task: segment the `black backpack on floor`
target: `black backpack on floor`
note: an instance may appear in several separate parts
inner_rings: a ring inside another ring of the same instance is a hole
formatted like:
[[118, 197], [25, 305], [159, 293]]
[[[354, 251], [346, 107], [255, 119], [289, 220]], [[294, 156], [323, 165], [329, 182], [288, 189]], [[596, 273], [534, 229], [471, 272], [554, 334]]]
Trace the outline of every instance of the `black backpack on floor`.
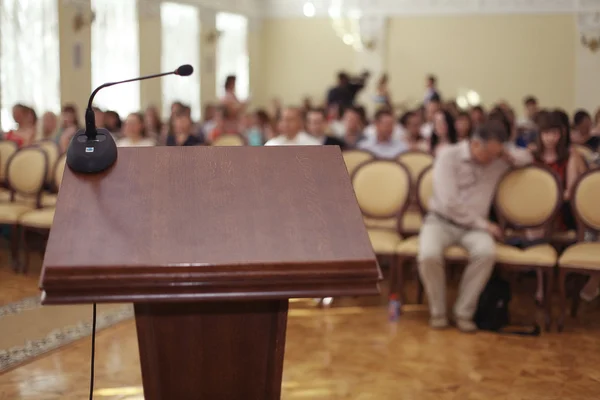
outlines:
[[509, 283], [494, 272], [480, 296], [477, 309], [474, 317], [474, 321], [479, 329], [494, 332], [530, 336], [540, 336], [540, 327], [536, 325], [532, 327], [521, 327], [509, 326], [510, 322], [509, 305], [512, 296]]

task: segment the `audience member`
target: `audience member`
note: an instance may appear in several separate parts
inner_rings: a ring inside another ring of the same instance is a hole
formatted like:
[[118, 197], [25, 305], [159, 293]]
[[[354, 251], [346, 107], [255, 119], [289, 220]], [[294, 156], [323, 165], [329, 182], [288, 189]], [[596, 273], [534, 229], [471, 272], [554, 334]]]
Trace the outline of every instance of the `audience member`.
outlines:
[[420, 119], [417, 113], [418, 112], [410, 111], [404, 114], [400, 119], [400, 124], [404, 127], [405, 135], [404, 139], [407, 145], [409, 151], [420, 151], [429, 152], [429, 144], [427, 140], [423, 139], [420, 133]]
[[140, 113], [132, 113], [126, 118], [123, 128], [123, 138], [117, 141], [117, 147], [149, 147], [157, 145], [154, 139], [147, 137], [147, 133], [144, 115]]
[[[392, 136], [394, 140], [402, 141], [404, 140], [405, 132], [403, 127], [399, 121], [394, 123], [393, 131]], [[372, 138], [376, 137], [377, 133], [376, 125], [374, 120], [373, 123], [369, 124], [364, 130], [364, 134], [366, 138]], [[390, 107], [384, 106], [379, 109], [382, 110], [387, 111], [393, 115], [393, 112]]]
[[202, 144], [202, 140], [193, 133], [194, 127], [191, 119], [189, 107], [183, 106], [177, 111], [173, 117], [173, 132], [167, 137], [166, 144], [168, 146], [194, 146]]
[[104, 125], [106, 129], [116, 137], [121, 137], [122, 121], [119, 115], [116, 111], [109, 110], [104, 113]]
[[584, 110], [579, 110], [574, 114], [573, 123], [573, 129], [571, 132], [571, 142], [578, 144], [583, 145], [591, 149], [592, 151], [597, 152], [600, 144], [600, 137], [591, 135], [592, 125], [592, 121], [590, 115]]
[[356, 95], [363, 89], [369, 76], [369, 72], [365, 72], [356, 78], [352, 78], [344, 71], [338, 73], [337, 78], [337, 85], [329, 90], [327, 96], [327, 107], [335, 104], [342, 109], [353, 106]]
[[457, 132], [455, 128], [454, 117], [447, 111], [440, 110], [435, 114], [434, 123], [434, 129], [430, 139], [430, 153], [435, 156], [436, 156], [441, 149], [448, 145], [456, 143], [458, 140]]
[[468, 139], [472, 133], [473, 127], [469, 113], [463, 111], [458, 114], [455, 120], [455, 128], [457, 135], [458, 140]]
[[53, 139], [57, 133], [58, 123], [58, 119], [56, 115], [52, 112], [45, 112], [42, 117], [42, 125], [41, 134], [43, 140]]
[[437, 78], [434, 74], [429, 74], [426, 79], [426, 92], [424, 100], [424, 104], [428, 104], [429, 102], [434, 101], [441, 102], [441, 97], [438, 91], [437, 86]]
[[77, 109], [75, 105], [71, 104], [68, 104], [63, 107], [61, 115], [62, 121], [57, 138], [58, 143], [61, 153], [64, 153], [67, 149], [69, 145], [72, 138], [80, 128]]
[[343, 138], [345, 143], [346, 148], [356, 148], [359, 142], [364, 139], [364, 130], [363, 132], [364, 125], [363, 118], [359, 109], [355, 107], [352, 107], [345, 110], [343, 118], [343, 122], [344, 134]]
[[475, 106], [471, 108], [470, 113], [471, 121], [473, 125], [474, 129], [475, 128], [485, 122], [486, 118], [485, 110], [484, 110], [482, 106]]
[[97, 129], [98, 128], [105, 128], [105, 115], [104, 111], [97, 107], [93, 107], [94, 116]]
[[15, 143], [20, 147], [24, 147], [28, 146], [34, 142], [36, 134], [37, 117], [35, 111], [30, 107], [20, 104], [18, 104], [13, 107], [13, 118], [17, 125], [17, 129], [9, 131], [4, 137], [4, 139]]
[[[533, 153], [536, 163], [550, 168], [559, 178], [564, 189], [562, 208], [555, 218], [554, 232], [563, 232], [576, 229], [576, 222], [571, 209], [570, 202], [574, 185], [579, 177], [585, 172], [587, 168], [582, 156], [577, 151], [570, 151], [568, 144], [568, 137], [558, 113], [542, 112], [537, 119], [537, 126], [538, 130], [536, 151]], [[543, 276], [542, 271], [538, 269], [538, 288], [536, 294], [536, 301], [541, 304], [544, 295], [543, 286]], [[527, 235], [528, 240], [534, 240], [542, 238], [543, 230], [528, 230]]]
[[365, 150], [370, 152], [379, 158], [386, 158], [391, 159], [408, 150], [406, 143], [398, 138], [393, 137], [395, 122], [392, 114], [389, 110], [381, 109], [375, 115], [375, 123], [374, 123], [376, 134], [375, 136], [367, 137], [363, 141], [359, 142], [357, 147], [362, 150]]
[[527, 96], [524, 100], [524, 105], [525, 111], [524, 116], [518, 123], [518, 127], [525, 130], [533, 130], [536, 128], [535, 119], [536, 114], [539, 112], [538, 103], [537, 99], [533, 96]]
[[454, 308], [454, 315], [457, 327], [464, 332], [476, 331], [476, 326], [472, 319], [475, 312], [479, 297], [491, 274], [495, 261], [495, 239], [502, 239], [503, 234], [499, 226], [489, 221], [488, 216], [495, 188], [504, 173], [513, 165], [525, 165], [532, 161], [531, 153], [522, 149], [509, 149], [505, 147], [509, 134], [501, 123], [490, 121], [476, 128], [470, 139], [448, 146], [441, 151], [433, 167], [433, 193], [428, 214], [422, 226], [419, 238], [420, 247], [418, 259], [420, 275], [428, 298], [431, 317], [430, 323], [433, 328], [445, 328], [448, 324], [446, 309], [446, 282], [444, 265], [444, 250], [451, 245], [461, 245], [469, 252], [469, 262], [462, 276], [458, 296]]
[[421, 135], [426, 139], [430, 139], [433, 132], [434, 126], [434, 118], [437, 112], [441, 110], [441, 100], [434, 98], [426, 103], [424, 113], [425, 121], [421, 128]]
[[592, 135], [599, 136], [600, 136], [600, 107], [596, 112], [594, 118], [594, 126], [592, 130]]
[[158, 141], [162, 132], [163, 126], [158, 108], [152, 105], [147, 107], [144, 113], [144, 122], [146, 130], [146, 136], [151, 139]]
[[302, 113], [300, 109], [290, 107], [283, 110], [279, 126], [280, 134], [276, 137], [268, 141], [265, 145], [267, 146], [290, 145], [318, 145], [322, 144], [319, 139], [313, 137], [302, 130]]
[[317, 139], [324, 145], [336, 145], [344, 149], [345, 145], [344, 141], [334, 136], [327, 135], [326, 112], [322, 109], [310, 109], [306, 114], [306, 131], [311, 135]]
[[246, 108], [246, 104], [239, 100], [236, 94], [236, 83], [237, 79], [235, 75], [231, 75], [226, 78], [224, 86], [225, 90], [225, 94], [221, 100], [221, 104], [223, 108], [223, 116], [225, 119], [226, 130], [232, 133], [238, 133], [238, 123]]
[[374, 101], [377, 106], [383, 106], [392, 107], [391, 99], [388, 87], [389, 81], [389, 76], [383, 73], [378, 82], [376, 95], [374, 97]]

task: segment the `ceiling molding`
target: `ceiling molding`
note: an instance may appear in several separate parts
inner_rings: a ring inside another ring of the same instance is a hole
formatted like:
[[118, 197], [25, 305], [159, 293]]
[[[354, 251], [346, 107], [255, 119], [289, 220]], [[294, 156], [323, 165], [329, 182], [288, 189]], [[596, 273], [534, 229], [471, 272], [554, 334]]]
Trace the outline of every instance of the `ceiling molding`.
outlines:
[[[342, 0], [342, 10], [359, 9], [363, 15], [382, 16], [440, 15], [475, 14], [541, 14], [570, 13], [600, 10], [600, 0]], [[303, 11], [304, 4], [310, 0], [263, 0], [263, 16], [268, 17], [297, 17], [304, 16]], [[327, 17], [332, 0], [312, 0], [316, 12], [314, 16]]]

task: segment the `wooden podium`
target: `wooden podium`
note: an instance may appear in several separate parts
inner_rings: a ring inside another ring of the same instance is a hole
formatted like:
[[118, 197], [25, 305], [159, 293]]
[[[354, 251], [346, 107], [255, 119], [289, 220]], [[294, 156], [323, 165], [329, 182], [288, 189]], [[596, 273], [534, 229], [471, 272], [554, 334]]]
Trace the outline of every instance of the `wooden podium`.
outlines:
[[145, 400], [268, 400], [280, 398], [288, 305], [288, 299], [377, 294], [380, 274], [339, 148], [332, 146], [303, 147], [185, 147], [121, 148], [116, 166], [99, 175], [77, 175], [66, 169], [42, 271], [43, 304], [61, 304], [134, 302]]

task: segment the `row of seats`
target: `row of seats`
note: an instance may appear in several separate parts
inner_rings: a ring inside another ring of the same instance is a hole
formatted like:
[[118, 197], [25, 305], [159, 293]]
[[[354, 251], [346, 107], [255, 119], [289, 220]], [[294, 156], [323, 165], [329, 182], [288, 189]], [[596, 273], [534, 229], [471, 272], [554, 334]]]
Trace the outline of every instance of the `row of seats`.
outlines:
[[[53, 141], [42, 141], [25, 148], [19, 149], [11, 142], [3, 140], [0, 144], [0, 207], [0, 224], [11, 226], [11, 254], [14, 269], [26, 271], [28, 266], [27, 231], [37, 231], [48, 234], [53, 221], [57, 196], [65, 166], [65, 157], [59, 154], [58, 146]], [[21, 245], [25, 245], [25, 264], [21, 264], [19, 256]]]
[[[344, 155], [356, 195], [374, 251], [377, 255], [388, 256], [392, 261], [391, 290], [396, 292], [403, 303], [405, 299], [403, 287], [403, 265], [405, 261], [416, 259], [419, 249], [418, 225], [406, 227], [407, 214], [418, 213], [418, 224], [427, 212], [429, 201], [433, 191], [432, 158], [427, 166], [428, 155], [417, 152], [405, 153], [396, 160], [376, 160], [371, 155], [353, 150]], [[547, 282], [545, 307], [547, 328], [551, 322], [551, 300], [555, 271], [558, 267], [561, 309], [558, 325], [560, 330], [564, 325], [566, 304], [565, 281], [567, 274], [574, 272], [587, 274], [600, 272], [600, 243], [583, 243], [585, 230], [600, 231], [600, 211], [594, 203], [600, 192], [600, 170], [592, 170], [582, 176], [576, 186], [572, 203], [580, 226], [575, 242], [560, 255], [552, 244], [540, 244], [524, 249], [497, 242], [496, 255], [498, 265], [507, 268], [528, 270], [534, 268], [543, 268]], [[548, 169], [534, 165], [511, 170], [502, 179], [497, 188], [494, 200], [494, 208], [501, 224], [507, 233], [516, 229], [543, 228], [548, 243], [552, 242], [554, 219], [563, 202], [562, 197], [563, 190], [557, 176]], [[465, 263], [468, 258], [467, 252], [459, 246], [453, 246], [446, 250], [445, 257], [449, 263]], [[419, 211], [407, 211], [412, 204]]]

